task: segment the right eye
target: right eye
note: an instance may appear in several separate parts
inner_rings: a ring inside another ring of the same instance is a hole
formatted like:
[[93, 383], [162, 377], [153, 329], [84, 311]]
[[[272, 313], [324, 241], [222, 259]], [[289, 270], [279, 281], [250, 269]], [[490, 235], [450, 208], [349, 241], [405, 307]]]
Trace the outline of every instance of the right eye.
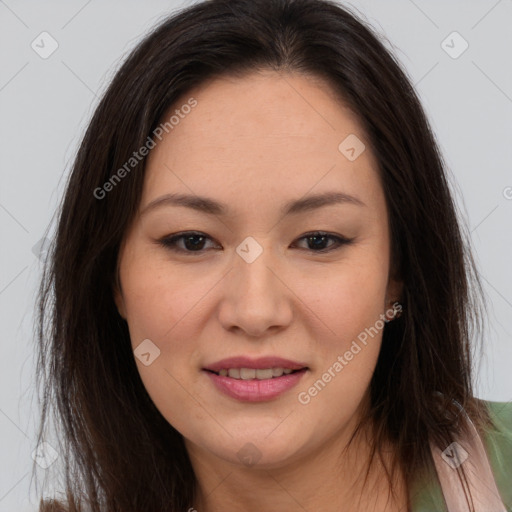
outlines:
[[[178, 252], [191, 254], [192, 253], [200, 253], [204, 252], [205, 240], [212, 240], [203, 233], [197, 232], [183, 232], [168, 236], [167, 236], [159, 240], [158, 243], [167, 249]], [[183, 247], [178, 246], [178, 242], [183, 240]]]

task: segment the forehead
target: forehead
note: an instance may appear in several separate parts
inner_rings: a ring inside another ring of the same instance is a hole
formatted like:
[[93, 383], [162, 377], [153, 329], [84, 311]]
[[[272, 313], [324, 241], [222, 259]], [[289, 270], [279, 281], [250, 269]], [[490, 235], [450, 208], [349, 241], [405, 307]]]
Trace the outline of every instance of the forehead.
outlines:
[[303, 138], [322, 140], [327, 136], [330, 140], [325, 142], [335, 141], [344, 134], [354, 133], [364, 137], [363, 131], [356, 114], [350, 110], [328, 84], [318, 77], [268, 71], [249, 74], [242, 77], [220, 77], [209, 81], [184, 96], [171, 107], [163, 120], [167, 119], [193, 96], [198, 104], [186, 115], [182, 115], [178, 125], [172, 128], [172, 138], [177, 144], [200, 137], [202, 143], [214, 144], [220, 148], [224, 147], [226, 141], [236, 138], [249, 144], [253, 141], [257, 143], [263, 138], [282, 143], [282, 139]]
[[[370, 150], [358, 118], [336, 95], [327, 83], [318, 78], [296, 74], [285, 74], [274, 72], [259, 72], [240, 77], [222, 77], [209, 81], [180, 98], [166, 114], [162, 121], [166, 121], [174, 114], [179, 115], [179, 120], [150, 153], [147, 164], [142, 206], [160, 194], [178, 191], [218, 197], [225, 202], [230, 202], [228, 197], [257, 201], [269, 195], [275, 197], [292, 198], [335, 188], [348, 194], [359, 195], [363, 202], [376, 202], [382, 194], [378, 179], [377, 164]], [[356, 159], [349, 159], [344, 152], [347, 140], [359, 152], [365, 143], [366, 147]], [[191, 97], [198, 103], [192, 109], [180, 109]]]

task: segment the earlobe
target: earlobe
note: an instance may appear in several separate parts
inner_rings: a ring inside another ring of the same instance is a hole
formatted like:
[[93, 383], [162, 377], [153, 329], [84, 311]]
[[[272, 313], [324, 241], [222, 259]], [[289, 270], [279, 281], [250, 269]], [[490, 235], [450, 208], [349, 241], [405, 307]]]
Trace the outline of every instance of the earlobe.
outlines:
[[389, 277], [388, 282], [386, 293], [386, 301], [391, 302], [400, 301], [403, 296], [403, 282], [400, 278], [396, 273], [394, 268], [392, 273]]
[[389, 279], [388, 286], [386, 296], [386, 302], [385, 307], [386, 311], [389, 308], [394, 309], [394, 304], [399, 304], [399, 310], [395, 312], [392, 318], [387, 317], [390, 320], [401, 315], [401, 310], [404, 306], [400, 304], [403, 293], [403, 282], [399, 280], [393, 279]]

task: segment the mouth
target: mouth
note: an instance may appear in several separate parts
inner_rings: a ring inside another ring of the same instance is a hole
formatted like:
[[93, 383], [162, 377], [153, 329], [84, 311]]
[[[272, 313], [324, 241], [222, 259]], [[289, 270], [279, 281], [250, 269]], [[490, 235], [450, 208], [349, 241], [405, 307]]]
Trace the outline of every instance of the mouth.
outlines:
[[[241, 402], [266, 402], [274, 400], [292, 390], [309, 370], [308, 366], [281, 359], [272, 358], [267, 360], [253, 361], [234, 359], [221, 361], [208, 368], [203, 368], [204, 373], [208, 376], [215, 389], [223, 395]], [[242, 365], [237, 367], [237, 363]]]
[[305, 371], [309, 368], [305, 367], [296, 369], [280, 367], [264, 368], [246, 368], [244, 367], [240, 368], [223, 368], [217, 371], [209, 369], [204, 370], [222, 377], [227, 377], [238, 380], [261, 380], [276, 379], [283, 376]]
[[208, 376], [215, 389], [225, 396], [244, 402], [261, 402], [273, 400], [285, 394], [296, 386], [310, 368], [304, 363], [272, 355], [255, 358], [242, 355], [222, 359], [201, 369]]

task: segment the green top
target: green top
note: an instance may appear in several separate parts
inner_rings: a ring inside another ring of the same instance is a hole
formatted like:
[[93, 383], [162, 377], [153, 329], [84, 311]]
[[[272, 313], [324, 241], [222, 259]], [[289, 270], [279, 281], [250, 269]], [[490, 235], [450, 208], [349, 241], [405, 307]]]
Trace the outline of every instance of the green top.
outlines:
[[[500, 402], [484, 401], [489, 409], [492, 418], [496, 426], [496, 430], [489, 430], [482, 438], [500, 495], [507, 511], [512, 512], [512, 402]], [[427, 476], [418, 481], [411, 493], [412, 507], [412, 512], [447, 512], [446, 506], [437, 474]]]

